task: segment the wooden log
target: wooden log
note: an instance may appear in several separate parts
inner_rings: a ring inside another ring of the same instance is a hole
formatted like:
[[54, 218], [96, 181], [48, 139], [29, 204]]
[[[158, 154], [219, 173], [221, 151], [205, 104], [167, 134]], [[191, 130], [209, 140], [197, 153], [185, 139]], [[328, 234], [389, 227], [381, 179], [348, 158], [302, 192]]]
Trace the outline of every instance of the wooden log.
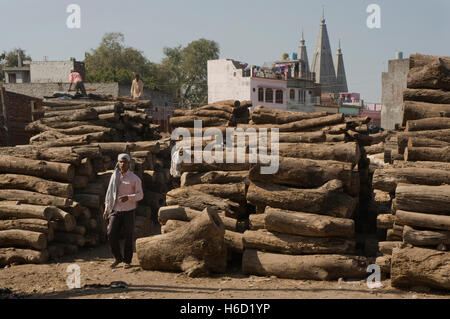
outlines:
[[386, 255], [392, 255], [392, 252], [394, 248], [399, 248], [402, 246], [402, 242], [394, 241], [382, 241], [378, 243], [378, 250], [381, 254]]
[[450, 216], [438, 215], [431, 214], [425, 213], [418, 213], [409, 211], [397, 210], [395, 217], [395, 222], [400, 224], [409, 226], [414, 227], [418, 227], [435, 229], [440, 230], [450, 230]]
[[446, 142], [450, 142], [450, 129], [446, 129], [442, 130], [430, 130], [426, 131], [406, 132], [401, 132], [397, 133], [398, 145], [398, 150], [399, 154], [403, 154], [404, 150], [407, 146], [409, 138], [412, 137], [430, 138]]
[[69, 114], [66, 114], [49, 118], [40, 119], [43, 124], [47, 124], [61, 122], [81, 121], [98, 120], [98, 114], [96, 110], [92, 108], [88, 108], [74, 111]]
[[232, 114], [228, 112], [220, 110], [209, 110], [199, 109], [195, 109], [193, 110], [174, 110], [173, 117], [184, 117], [188, 116], [207, 117], [220, 118], [228, 120], [232, 119], [231, 118]]
[[89, 180], [92, 180], [94, 177], [95, 176], [95, 172], [91, 161], [89, 158], [84, 158], [81, 160], [81, 164], [77, 167], [76, 171], [76, 175], [83, 176], [85, 176], [89, 178]]
[[442, 90], [424, 89], [410, 89], [408, 88], [403, 91], [403, 101], [413, 101], [433, 103], [440, 104], [450, 104], [450, 92]]
[[418, 168], [392, 168], [376, 169], [374, 173], [372, 182], [373, 188], [385, 191], [386, 192], [394, 193], [399, 183], [408, 184], [431, 185], [435, 185], [450, 184], [450, 171], [425, 168]]
[[407, 121], [424, 119], [425, 118], [446, 117], [450, 117], [450, 104], [437, 104], [422, 102], [405, 101], [403, 105], [403, 118], [402, 125], [405, 126]]
[[395, 216], [391, 214], [381, 214], [377, 216], [377, 228], [380, 229], [387, 229], [392, 228], [395, 220]]
[[171, 128], [184, 127], [194, 127], [194, 121], [201, 121], [202, 125], [202, 126], [207, 127], [227, 125], [229, 120], [217, 117], [205, 117], [190, 115], [192, 116], [185, 116], [173, 117], [169, 120]]
[[239, 215], [241, 210], [238, 204], [227, 199], [224, 199], [192, 189], [186, 188], [180, 188], [169, 191], [166, 196], [166, 205], [178, 205], [198, 210], [203, 210], [208, 207], [216, 210], [225, 212], [227, 216], [231, 217], [235, 217]]
[[[418, 89], [422, 88], [429, 89], [437, 89], [450, 90], [450, 64], [447, 58], [435, 56], [428, 56], [424, 59], [424, 55], [416, 54], [410, 56], [410, 71], [408, 72], [407, 83], [408, 88]], [[421, 62], [416, 62], [418, 60]]]
[[383, 255], [385, 256], [380, 256], [376, 258], [376, 262], [374, 263], [380, 267], [381, 273], [385, 275], [389, 275], [391, 271], [391, 259], [392, 259], [391, 255]]
[[76, 221], [75, 217], [61, 209], [56, 207], [50, 207], [54, 219], [61, 221], [65, 226], [65, 229], [70, 232], [71, 231], [76, 228]]
[[18, 219], [29, 218], [43, 219], [49, 221], [53, 216], [54, 211], [48, 206], [43, 206], [23, 204], [16, 204], [4, 203], [0, 201], [0, 219], [10, 218], [14, 218]]
[[108, 142], [110, 143], [94, 143], [91, 145], [100, 147], [102, 154], [110, 154], [114, 156], [114, 158], [117, 154], [124, 153], [129, 153], [131, 148], [133, 147], [133, 143]]
[[39, 251], [29, 249], [7, 248], [0, 248], [0, 266], [3, 266], [13, 264], [41, 264], [47, 262], [48, 258], [48, 254], [47, 250]]
[[279, 158], [278, 171], [274, 174], [261, 174], [261, 168], [262, 164], [257, 164], [253, 165], [249, 172], [249, 180], [264, 183], [274, 183], [282, 185], [293, 186], [304, 188], [311, 188], [318, 187], [333, 179], [338, 179], [342, 181], [344, 185], [344, 190], [355, 196], [359, 195], [359, 187], [353, 189], [352, 176], [352, 164], [343, 162], [333, 161], [281, 157]]
[[292, 143], [279, 143], [279, 155], [284, 157], [305, 158], [319, 160], [330, 160], [348, 162], [356, 165], [360, 161], [361, 152], [357, 143], [351, 142], [333, 145], [311, 144], [306, 144], [300, 143], [296, 144]]
[[336, 253], [349, 254], [354, 253], [355, 247], [355, 242], [347, 239], [327, 237], [309, 237], [275, 232], [263, 229], [255, 231], [249, 230], [244, 232], [243, 241], [245, 249], [255, 249], [293, 255], [300, 254], [325, 254]]
[[412, 137], [411, 136], [408, 140], [407, 146], [408, 148], [415, 147], [437, 147], [437, 148], [450, 146], [450, 142], [447, 142], [434, 139], [430, 138]]
[[307, 112], [292, 112], [273, 109], [261, 106], [256, 106], [252, 113], [251, 118], [254, 123], [259, 124], [283, 124], [307, 119], [323, 117], [328, 114], [325, 112], [305, 113]]
[[102, 154], [100, 146], [98, 144], [96, 145], [92, 145], [76, 146], [72, 147], [72, 150], [82, 158], [88, 158], [93, 159], [102, 157], [103, 154]]
[[69, 163], [75, 165], [80, 165], [81, 157], [73, 151], [70, 147], [64, 148], [51, 149], [43, 148], [38, 146], [26, 145], [21, 146], [9, 147], [0, 147], [0, 154], [5, 155], [27, 158], [35, 160], [43, 160], [53, 162]]
[[189, 190], [191, 189], [218, 197], [230, 200], [234, 202], [242, 204], [246, 202], [246, 187], [244, 183], [230, 183], [226, 184], [199, 184], [185, 187]]
[[393, 252], [391, 270], [391, 280], [392, 286], [401, 288], [419, 286], [425, 286], [433, 288], [450, 290], [450, 279], [448, 275], [450, 272], [450, 252], [444, 252], [431, 249], [419, 248], [415, 247], [411, 248], [395, 249]]
[[249, 215], [249, 228], [250, 230], [254, 230], [265, 229], [265, 222], [266, 214], [253, 214]]
[[364, 257], [357, 256], [337, 255], [333, 254], [329, 255], [297, 256], [262, 252], [252, 249], [246, 249], [243, 254], [242, 267], [243, 274], [249, 274], [265, 276], [276, 276], [280, 278], [285, 278], [303, 280], [336, 280], [339, 278], [352, 278], [350, 279], [364, 278], [367, 276], [366, 269], [369, 261]]
[[0, 247], [8, 247], [27, 248], [39, 250], [45, 249], [47, 246], [47, 237], [45, 234], [38, 232], [24, 230], [14, 229], [4, 230], [0, 231]]
[[164, 234], [169, 233], [181, 227], [185, 227], [189, 222], [188, 221], [174, 220], [168, 220], [165, 224], [161, 226], [161, 234]]
[[180, 182], [180, 187], [200, 184], [216, 184], [239, 183], [244, 183], [248, 184], [248, 179], [249, 171], [211, 171], [209, 172], [203, 172], [199, 173], [191, 172], [186, 172], [181, 175]]
[[6, 200], [19, 201], [22, 203], [40, 205], [46, 205], [62, 207], [70, 207], [72, 204], [72, 200], [67, 198], [50, 195], [42, 194], [34, 192], [22, 190], [12, 190], [8, 189], [4, 190], [0, 189], [0, 199]]
[[170, 233], [137, 239], [136, 244], [136, 250], [140, 265], [143, 269], [150, 270], [167, 270], [182, 271], [191, 276], [207, 275], [210, 271], [221, 273], [225, 272], [227, 259], [226, 248], [224, 241], [224, 235], [225, 231], [222, 223], [217, 213], [210, 209], [205, 209], [202, 215], [194, 219], [185, 227], [179, 228]]
[[45, 234], [48, 236], [49, 232], [49, 223], [47, 220], [35, 219], [15, 219], [11, 220], [0, 220], [0, 231], [4, 230], [17, 229], [38, 232]]
[[265, 212], [265, 228], [270, 231], [279, 233], [315, 237], [337, 237], [352, 238], [355, 232], [354, 225], [354, 221], [350, 219], [332, 217], [314, 214], [284, 210], [270, 207], [266, 207]]
[[450, 193], [450, 185], [432, 186], [427, 186], [411, 184], [412, 185], [402, 184], [398, 184], [396, 191], [396, 210], [404, 210], [416, 212], [420, 212], [434, 214], [450, 214], [450, 207], [449, 203]]
[[420, 161], [410, 162], [395, 160], [392, 165], [395, 168], [409, 168], [413, 167], [424, 168], [434, 169], [441, 170], [450, 170], [450, 163], [442, 162], [438, 162]]
[[446, 162], [450, 162], [450, 146], [438, 148], [430, 147], [406, 147], [405, 150], [405, 156], [404, 154], [405, 161], [429, 161]]
[[200, 163], [195, 163], [192, 161], [189, 163], [181, 162], [180, 167], [182, 173], [187, 172], [198, 172], [221, 171], [242, 171], [249, 170], [251, 166], [250, 162], [246, 160], [244, 163], [236, 163], [238, 162], [230, 163], [226, 163], [225, 161], [222, 163], [208, 163], [204, 162]]
[[75, 170], [73, 165], [69, 164], [34, 160], [11, 156], [5, 155], [0, 155], [0, 171], [4, 173], [12, 173], [28, 175], [41, 177], [46, 178], [51, 178], [59, 180], [68, 181], [72, 181], [75, 175]]
[[86, 241], [85, 237], [83, 235], [72, 233], [66, 232], [56, 231], [54, 241], [57, 242], [61, 242], [61, 243], [77, 245], [77, 246], [82, 247], [85, 245]]
[[161, 148], [160, 142], [158, 141], [137, 141], [139, 142], [135, 142], [131, 145], [130, 146], [130, 151], [148, 151], [152, 153], [159, 153]]
[[58, 196], [63, 197], [72, 198], [73, 194], [73, 187], [71, 184], [55, 182], [32, 176], [23, 175], [17, 174], [0, 174], [0, 189], [18, 189], [34, 191], [40, 193]]
[[76, 193], [74, 196], [74, 200], [75, 200], [84, 206], [85, 206], [90, 208], [99, 209], [101, 204], [101, 200], [99, 195], [91, 194], [86, 194]]
[[435, 117], [431, 118], [427, 118], [416, 120], [410, 120], [406, 122], [406, 127], [405, 131], [416, 131], [431, 130], [450, 129], [450, 118], [446, 117]]
[[393, 229], [388, 229], [386, 233], [386, 240], [389, 241], [397, 241], [401, 242], [402, 240], [402, 236], [397, 234]]
[[407, 225], [405, 225], [403, 229], [403, 242], [416, 246], [432, 246], [436, 247], [441, 244], [450, 245], [450, 231], [428, 230], [417, 230]]
[[385, 144], [384, 142], [380, 142], [380, 143], [374, 145], [368, 146], [365, 147], [366, 154], [377, 154], [382, 153], [384, 152]]
[[[307, 132], [297, 133], [293, 132], [289, 133], [279, 133], [279, 142], [282, 143], [318, 143], [325, 142], [327, 139], [328, 135], [324, 134], [326, 133], [322, 131], [316, 131], [314, 132]], [[270, 131], [269, 136], [271, 136], [272, 135]]]
[[243, 238], [244, 234], [233, 231], [226, 229], [225, 232], [224, 237], [224, 241], [225, 245], [233, 251], [234, 251], [238, 253], [243, 253], [244, 249], [244, 247]]
[[262, 184], [258, 182], [250, 184], [247, 194], [247, 201], [254, 205], [269, 206], [276, 208], [328, 215], [336, 217], [348, 218], [351, 217], [356, 207], [357, 199], [350, 196], [342, 192], [342, 182], [335, 180], [331, 180], [319, 188], [311, 189], [302, 189], [292, 188], [284, 186], [272, 184]]

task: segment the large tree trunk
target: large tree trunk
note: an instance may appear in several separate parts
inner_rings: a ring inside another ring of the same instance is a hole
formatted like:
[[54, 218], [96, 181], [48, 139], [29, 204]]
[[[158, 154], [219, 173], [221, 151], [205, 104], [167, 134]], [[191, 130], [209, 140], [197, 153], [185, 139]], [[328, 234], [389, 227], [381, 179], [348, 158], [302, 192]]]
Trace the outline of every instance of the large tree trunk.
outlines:
[[391, 268], [391, 282], [393, 287], [402, 287], [427, 286], [433, 288], [450, 290], [450, 252], [444, 252], [431, 249], [419, 248], [405, 248], [401, 249], [395, 249], [393, 252]]
[[438, 148], [430, 147], [409, 147], [405, 148], [405, 156], [404, 154], [405, 161], [429, 161], [446, 162], [450, 162], [450, 146]]
[[247, 201], [254, 205], [263, 206], [261, 207], [270, 206], [276, 208], [329, 215], [331, 216], [347, 218], [351, 217], [356, 207], [359, 198], [354, 198], [342, 192], [342, 182], [337, 180], [333, 180], [316, 189], [301, 189], [293, 188], [272, 184], [262, 184], [257, 182], [250, 184], [247, 194]]
[[416, 88], [439, 89], [450, 90], [450, 63], [449, 58], [429, 55], [416, 54], [410, 56], [410, 70], [408, 74], [407, 85], [408, 88]]
[[98, 114], [96, 110], [92, 108], [85, 108], [87, 109], [76, 110], [68, 114], [47, 118], [40, 119], [41, 123], [46, 124], [48, 124], [62, 122], [81, 121], [98, 120]]
[[404, 150], [407, 146], [409, 138], [412, 137], [430, 138], [446, 142], [450, 142], [450, 129], [446, 129], [442, 130], [430, 130], [426, 131], [406, 132], [401, 132], [397, 133], [398, 145], [398, 150], [399, 154], [403, 154]]
[[45, 249], [47, 246], [47, 237], [45, 234], [38, 232], [24, 230], [14, 229], [9, 230], [4, 230], [0, 231], [0, 247], [10, 247], [27, 248], [39, 250]]
[[18, 157], [4, 155], [0, 155], [0, 170], [4, 173], [12, 173], [36, 176], [46, 178], [52, 178], [65, 181], [69, 181], [73, 180], [75, 173], [74, 165], [63, 163], [49, 162], [29, 159], [25, 159]]
[[307, 213], [297, 212], [269, 207], [266, 207], [265, 228], [270, 231], [287, 234], [316, 237], [339, 237], [352, 238], [354, 235], [354, 221], [350, 219], [339, 218], [320, 215]]
[[62, 222], [64, 224], [66, 231], [71, 231], [75, 229], [76, 225], [76, 220], [74, 216], [57, 207], [51, 207], [51, 210], [53, 215], [52, 217], [57, 220]]
[[169, 233], [145, 238], [141, 238], [136, 241], [136, 250], [140, 265], [143, 269], [150, 270], [167, 270], [182, 271], [191, 276], [208, 275], [209, 271], [221, 273], [225, 272], [227, 258], [224, 237], [225, 230], [219, 217], [215, 211], [209, 209], [205, 209], [202, 215], [194, 219], [185, 227], [179, 228]]
[[224, 238], [225, 245], [233, 251], [234, 251], [238, 253], [243, 253], [244, 249], [243, 236], [245, 235], [241, 233], [226, 229], [225, 231]]
[[415, 101], [432, 103], [443, 104], [450, 104], [450, 92], [441, 90], [423, 89], [409, 89], [409, 88], [403, 91], [403, 101]]
[[282, 143], [319, 143], [327, 141], [327, 137], [329, 137], [322, 131], [318, 131], [316, 132], [312, 132], [296, 133], [290, 132], [292, 133], [279, 133], [279, 142]]
[[239, 183], [248, 183], [248, 179], [249, 171], [211, 171], [209, 172], [200, 173], [190, 172], [186, 172], [181, 175], [180, 182], [180, 187], [201, 184], [216, 184]]
[[48, 254], [47, 250], [39, 251], [27, 249], [9, 248], [0, 248], [0, 266], [3, 266], [13, 264], [41, 264], [47, 262], [48, 258]]
[[245, 249], [255, 249], [280, 253], [287, 254], [328, 254], [332, 253], [341, 254], [350, 254], [354, 253], [355, 247], [355, 242], [347, 239], [327, 237], [308, 237], [296, 235], [279, 233], [262, 229], [256, 231], [248, 230], [244, 233], [243, 240]]
[[224, 111], [216, 110], [212, 110], [196, 109], [194, 110], [174, 110], [173, 117], [184, 117], [188, 116], [205, 117], [219, 118], [227, 120], [231, 120], [232, 114], [228, 112]]
[[191, 208], [197, 210], [203, 210], [208, 207], [216, 210], [225, 212], [226, 215], [230, 217], [234, 217], [239, 215], [241, 210], [238, 203], [233, 202], [227, 199], [224, 199], [192, 189], [186, 187], [172, 190], [166, 194], [166, 205], [178, 205]]
[[429, 228], [433, 229], [442, 230], [450, 230], [450, 216], [438, 215], [431, 214], [425, 213], [418, 213], [409, 211], [397, 210], [395, 217], [395, 224], [405, 225], [413, 227]]
[[408, 148], [415, 147], [437, 147], [437, 148], [450, 146], [450, 142], [442, 141], [435, 139], [430, 138], [414, 137], [410, 137], [408, 140], [407, 146]]
[[430, 185], [434, 185], [438, 186], [444, 184], [450, 184], [450, 171], [425, 168], [392, 168], [376, 169], [373, 176], [372, 184], [374, 189], [378, 189], [390, 193], [394, 193], [398, 184], [400, 183], [409, 184]]
[[405, 126], [407, 121], [414, 120], [418, 120], [426, 118], [445, 117], [450, 117], [450, 104], [437, 104], [422, 102], [405, 101], [403, 105], [403, 120], [402, 125]]
[[74, 200], [75, 200], [84, 206], [91, 208], [98, 209], [100, 208], [101, 203], [101, 199], [99, 195], [91, 194], [82, 194], [78, 193], [74, 195]]
[[71, 184], [62, 183], [50, 181], [40, 178], [32, 176], [13, 174], [0, 174], [0, 189], [20, 189], [34, 191], [40, 193], [58, 196], [63, 197], [72, 198], [73, 194], [73, 188]]
[[257, 106], [253, 111], [251, 116], [251, 120], [256, 124], [283, 124], [307, 119], [323, 117], [328, 114], [325, 112], [306, 113], [304, 112], [292, 112], [273, 109], [261, 106]]
[[52, 228], [49, 228], [49, 223], [47, 220], [37, 219], [15, 219], [11, 220], [0, 220], [0, 231], [3, 230], [17, 229], [43, 233], [47, 235]]
[[79, 165], [80, 163], [81, 157], [73, 151], [71, 147], [68, 147], [52, 149], [42, 148], [38, 146], [26, 145], [27, 146], [5, 147], [0, 147], [0, 155], [6, 155], [25, 158], [36, 160], [43, 160], [53, 162], [69, 163], [75, 165]]
[[367, 276], [366, 269], [369, 261], [364, 257], [357, 256], [335, 255], [296, 256], [270, 253], [266, 253], [251, 249], [245, 249], [243, 256], [242, 267], [243, 273], [248, 274], [267, 276], [276, 276], [281, 278], [285, 278], [303, 280], [335, 280], [339, 278], [361, 279]]
[[425, 168], [443, 170], [450, 170], [450, 163], [442, 162], [436, 162], [422, 161], [410, 162], [395, 160], [392, 165], [395, 168], [412, 168], [410, 167]]
[[450, 231], [442, 231], [436, 230], [432, 231], [426, 230], [417, 230], [409, 226], [405, 225], [403, 229], [403, 233], [402, 237], [404, 242], [416, 246], [433, 246], [435, 247], [441, 244], [450, 245]]
[[24, 190], [13, 190], [5, 189], [7, 190], [0, 189], [0, 199], [7, 200], [15, 201], [19, 201], [22, 203], [41, 205], [46, 205], [62, 207], [70, 207], [73, 201], [71, 199], [38, 193]]
[[278, 171], [274, 174], [261, 174], [261, 168], [262, 164], [255, 164], [251, 169], [249, 173], [249, 180], [264, 183], [274, 183], [282, 185], [295, 186], [305, 188], [311, 188], [318, 187], [333, 179], [338, 179], [342, 181], [344, 185], [344, 190], [350, 194], [356, 196], [359, 194], [359, 180], [357, 185], [353, 185], [352, 175], [358, 173], [352, 171], [352, 164], [335, 161], [326, 161], [306, 159], [281, 157], [279, 159]]
[[377, 221], [376, 223], [377, 229], [388, 229], [392, 228], [395, 220], [395, 215], [389, 214], [379, 214], [377, 217]]
[[252, 230], [265, 229], [265, 220], [266, 214], [250, 214], [249, 217], [249, 229]]
[[26, 218], [30, 218], [43, 219], [49, 221], [53, 217], [54, 211], [50, 206], [43, 206], [23, 204], [12, 204], [8, 203], [4, 204], [5, 203], [0, 202], [0, 219], [12, 218], [21, 219]]
[[378, 250], [381, 254], [386, 255], [392, 255], [392, 252], [394, 248], [398, 248], [401, 247], [402, 243], [403, 242], [393, 241], [383, 241], [378, 243]]
[[330, 160], [348, 162], [356, 165], [359, 162], [361, 155], [360, 149], [357, 143], [351, 142], [347, 143], [343, 143], [331, 145], [320, 144], [290, 143], [279, 143], [279, 155], [284, 157], [303, 158], [319, 160]]
[[236, 162], [232, 163], [228, 163], [224, 161], [221, 163], [208, 163], [204, 162], [200, 163], [194, 163], [192, 160], [191, 163], [187, 163], [181, 162], [181, 173], [188, 172], [198, 172], [221, 171], [245, 171], [250, 169], [251, 163], [246, 159], [244, 163], [238, 163]]
[[416, 120], [413, 120], [407, 121], [406, 126], [406, 131], [413, 131], [432, 130], [449, 129], [450, 127], [450, 118], [446, 117], [435, 117], [433, 118], [428, 118]]
[[194, 121], [196, 120], [201, 121], [202, 126], [205, 127], [218, 126], [227, 125], [229, 121], [226, 119], [221, 118], [217, 117], [211, 117], [191, 116], [181, 116], [177, 117], [174, 117], [170, 118], [169, 123], [170, 121], [170, 126], [174, 128], [181, 127], [194, 127]]
[[228, 184], [200, 184], [189, 186], [187, 188], [202, 192], [208, 194], [221, 198], [228, 199], [234, 202], [244, 204], [246, 201], [246, 187], [244, 183], [230, 183]]
[[450, 207], [449, 203], [450, 195], [450, 185], [431, 186], [399, 184], [396, 189], [396, 203], [395, 208], [398, 210], [404, 210], [417, 212], [443, 214], [450, 214]]

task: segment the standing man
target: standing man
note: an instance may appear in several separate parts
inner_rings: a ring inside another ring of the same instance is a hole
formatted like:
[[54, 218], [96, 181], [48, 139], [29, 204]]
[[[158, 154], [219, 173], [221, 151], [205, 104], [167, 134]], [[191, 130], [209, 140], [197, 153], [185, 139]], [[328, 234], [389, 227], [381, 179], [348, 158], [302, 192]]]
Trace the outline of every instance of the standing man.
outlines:
[[70, 74], [69, 77], [70, 87], [69, 85], [68, 93], [71, 89], [74, 82], [75, 84], [76, 93], [78, 93], [79, 90], [81, 90], [82, 96], [87, 96], [83, 81], [81, 76], [79, 73], [72, 69]]
[[[104, 218], [109, 220], [107, 231], [108, 241], [115, 260], [111, 265], [111, 269], [115, 267], [120, 263], [125, 262], [124, 268], [129, 268], [132, 260], [133, 250], [135, 211], [138, 201], [142, 200], [143, 196], [142, 185], [140, 178], [133, 173], [129, 169], [131, 159], [128, 154], [120, 154], [118, 157], [118, 163], [111, 177], [106, 195], [105, 202]], [[125, 237], [124, 248], [124, 254], [122, 255], [119, 241], [120, 235], [122, 228]]]
[[132, 98], [137, 100], [143, 97], [143, 86], [144, 86], [143, 82], [140, 78], [140, 75], [136, 73], [135, 78], [132, 82], [131, 91], [130, 89], [130, 94]]

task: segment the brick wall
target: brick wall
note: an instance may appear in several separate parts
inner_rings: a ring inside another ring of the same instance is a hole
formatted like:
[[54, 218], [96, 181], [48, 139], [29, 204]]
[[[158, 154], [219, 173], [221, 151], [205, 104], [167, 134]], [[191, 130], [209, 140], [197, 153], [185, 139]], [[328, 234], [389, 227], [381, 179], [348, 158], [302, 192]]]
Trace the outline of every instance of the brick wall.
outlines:
[[8, 131], [6, 135], [6, 140], [0, 141], [3, 146], [9, 146], [29, 144], [29, 139], [33, 135], [25, 131], [25, 126], [34, 120], [38, 120], [37, 116], [32, 114], [33, 104], [36, 111], [42, 110], [42, 100], [32, 97], [12, 92], [6, 91], [5, 88], [0, 88], [0, 92], [2, 100], [2, 113], [6, 127]]

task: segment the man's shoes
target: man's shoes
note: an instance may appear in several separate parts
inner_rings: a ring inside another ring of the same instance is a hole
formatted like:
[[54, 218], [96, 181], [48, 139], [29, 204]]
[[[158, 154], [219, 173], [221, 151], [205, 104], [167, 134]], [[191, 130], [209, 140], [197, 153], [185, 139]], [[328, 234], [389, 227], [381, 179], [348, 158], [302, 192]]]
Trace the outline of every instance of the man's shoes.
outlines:
[[125, 263], [123, 267], [124, 269], [128, 269], [132, 267], [130, 263]]
[[115, 268], [117, 265], [121, 263], [121, 261], [119, 261], [115, 260], [110, 266], [111, 268]]

